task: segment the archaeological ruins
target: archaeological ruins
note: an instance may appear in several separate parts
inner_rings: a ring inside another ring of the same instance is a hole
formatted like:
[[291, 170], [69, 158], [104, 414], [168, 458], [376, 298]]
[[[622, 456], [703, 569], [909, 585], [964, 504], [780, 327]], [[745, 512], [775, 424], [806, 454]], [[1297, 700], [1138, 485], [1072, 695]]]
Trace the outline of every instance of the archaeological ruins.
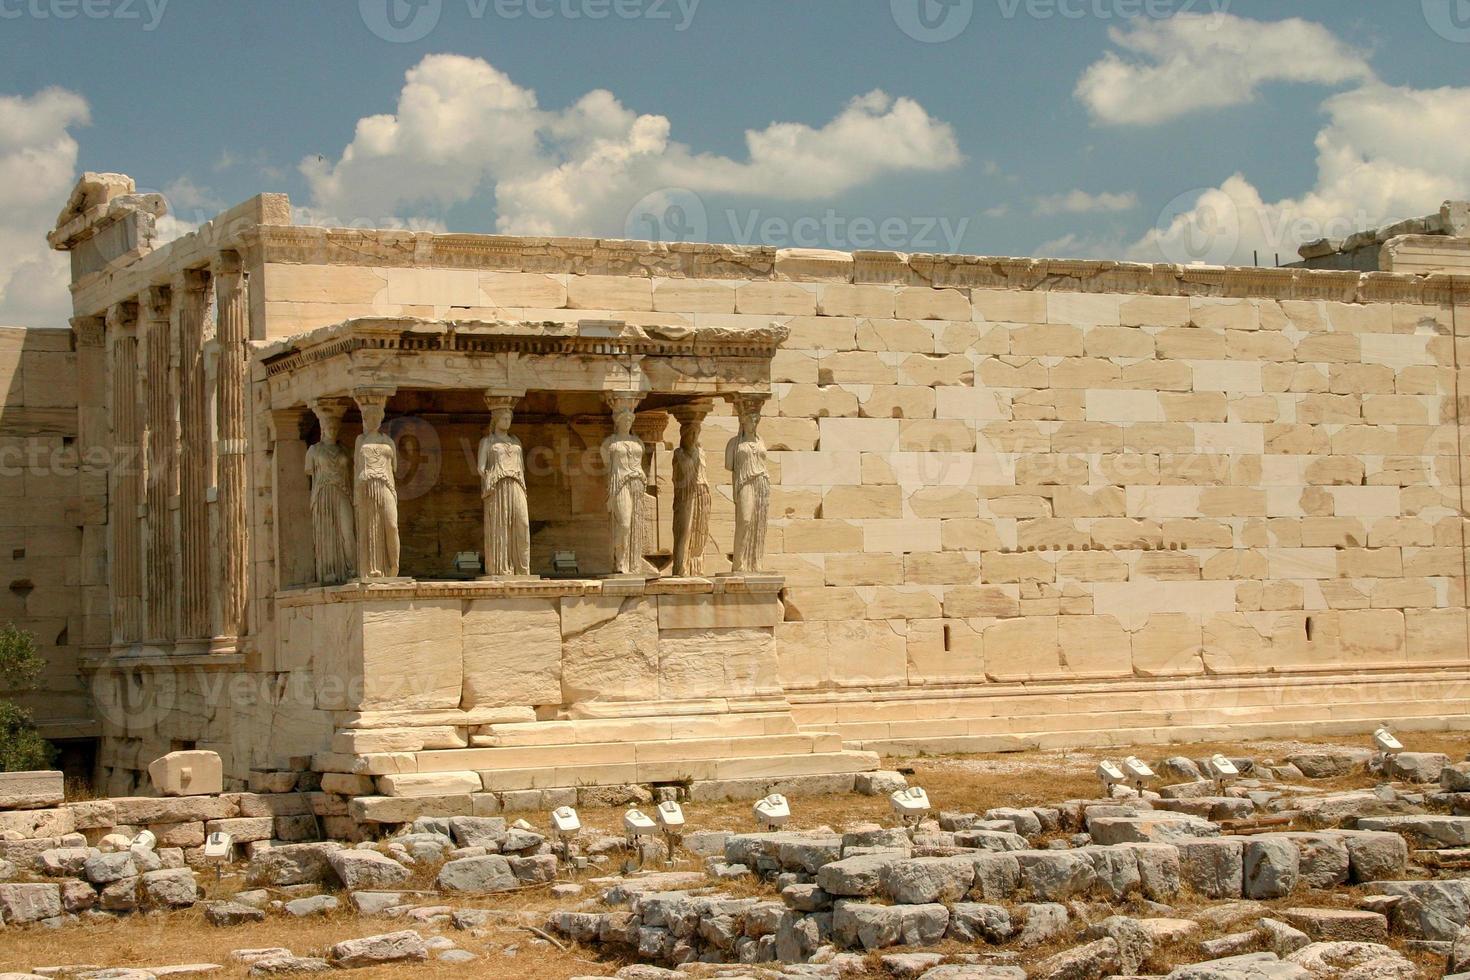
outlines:
[[218, 752], [227, 788], [312, 771], [367, 819], [546, 801], [555, 790], [610, 785], [680, 786], [697, 798], [758, 798], [773, 788], [843, 790], [889, 755], [1369, 731], [1387, 719], [1408, 730], [1457, 727], [1469, 682], [1459, 349], [1470, 322], [1464, 204], [1411, 225], [1305, 248], [1301, 267], [1255, 269], [334, 229], [296, 225], [284, 195], [260, 195], [174, 242], [155, 241], [165, 202], [117, 174], [87, 174], [49, 237], [72, 261], [72, 332], [9, 330], [5, 444], [12, 546], [9, 616], [36, 634], [55, 668], [37, 708], [44, 731], [64, 747], [89, 745], [101, 793], [147, 792], [149, 763], [174, 749]]

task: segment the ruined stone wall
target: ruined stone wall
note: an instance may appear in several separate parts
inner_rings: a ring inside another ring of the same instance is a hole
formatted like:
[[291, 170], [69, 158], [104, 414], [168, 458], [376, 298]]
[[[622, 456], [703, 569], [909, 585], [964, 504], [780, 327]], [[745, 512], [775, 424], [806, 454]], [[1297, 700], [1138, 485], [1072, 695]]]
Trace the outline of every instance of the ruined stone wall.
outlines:
[[[265, 257], [263, 293], [268, 336], [279, 337], [354, 316], [376, 314], [710, 325], [784, 322], [792, 336], [775, 361], [775, 392], [762, 427], [775, 472], [769, 566], [788, 579], [778, 640], [783, 681], [807, 723], [876, 744], [903, 737], [898, 721], [912, 722], [932, 736], [1059, 728], [1112, 732], [1117, 712], [1148, 701], [1151, 725], [1228, 723], [1234, 710], [1357, 725], [1406, 714], [1445, 719], [1468, 664], [1457, 418], [1456, 312], [1445, 282], [1287, 270], [1200, 270], [998, 260], [644, 246], [632, 243], [535, 243], [422, 236], [413, 250], [376, 242], [379, 264], [364, 263], [361, 242], [335, 242], [322, 230], [290, 229], [290, 244]], [[721, 449], [735, 427], [727, 409], [705, 427], [712, 476], [726, 480]], [[717, 489], [712, 531], [717, 551], [728, 550], [734, 533], [729, 488]], [[1006, 719], [1027, 713], [999, 696], [1051, 697], [1038, 722]], [[960, 699], [989, 693], [993, 701], [961, 724]], [[1269, 705], [1239, 694], [1261, 677], [1275, 686]], [[1369, 686], [1339, 697], [1325, 676]], [[1470, 329], [1470, 307], [1459, 307], [1459, 331]]]
[[0, 327], [0, 492], [0, 623], [13, 623], [35, 634], [38, 650], [49, 661], [38, 691], [21, 699], [49, 738], [70, 738], [95, 734], [89, 694], [76, 666], [82, 632], [81, 574], [84, 521], [79, 493], [83, 462], [77, 455], [77, 369], [70, 331]]

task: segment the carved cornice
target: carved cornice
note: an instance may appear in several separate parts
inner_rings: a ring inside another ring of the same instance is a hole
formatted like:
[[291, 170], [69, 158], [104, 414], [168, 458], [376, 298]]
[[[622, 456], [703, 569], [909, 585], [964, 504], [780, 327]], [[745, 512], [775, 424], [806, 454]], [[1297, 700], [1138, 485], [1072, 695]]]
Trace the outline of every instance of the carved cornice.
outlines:
[[490, 356], [506, 354], [572, 354], [619, 358], [645, 356], [735, 358], [771, 358], [790, 333], [786, 327], [777, 324], [755, 328], [649, 326], [641, 327], [620, 322], [587, 321], [577, 324], [540, 322], [438, 321], [407, 317], [359, 318], [260, 347], [257, 351], [269, 377], [291, 373], [320, 361], [365, 350], [401, 351], [410, 353], [435, 352]]

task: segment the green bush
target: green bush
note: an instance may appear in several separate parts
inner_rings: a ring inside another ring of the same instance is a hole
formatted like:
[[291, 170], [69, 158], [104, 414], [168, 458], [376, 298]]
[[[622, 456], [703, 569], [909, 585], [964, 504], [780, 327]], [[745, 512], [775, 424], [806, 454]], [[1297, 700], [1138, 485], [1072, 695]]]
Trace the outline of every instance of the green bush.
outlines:
[[[0, 698], [0, 772], [24, 771], [50, 768], [54, 763], [56, 753], [52, 745], [40, 737], [31, 714], [10, 700]], [[0, 629], [0, 686], [13, 694], [33, 690], [46, 663], [37, 651], [33, 636], [12, 623]]]

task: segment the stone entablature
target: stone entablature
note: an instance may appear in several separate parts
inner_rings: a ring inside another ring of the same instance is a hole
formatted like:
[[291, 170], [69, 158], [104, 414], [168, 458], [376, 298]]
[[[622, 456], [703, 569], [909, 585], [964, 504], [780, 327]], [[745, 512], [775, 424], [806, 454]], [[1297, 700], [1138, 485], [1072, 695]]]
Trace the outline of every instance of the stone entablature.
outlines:
[[619, 321], [517, 323], [469, 321], [431, 321], [418, 318], [388, 317], [356, 319], [257, 347], [271, 388], [273, 410], [362, 386], [504, 389], [510, 391], [549, 390], [615, 392], [632, 391], [650, 395], [722, 396], [769, 392], [769, 362], [790, 332], [781, 324], [752, 328], [699, 328], [630, 324]]

